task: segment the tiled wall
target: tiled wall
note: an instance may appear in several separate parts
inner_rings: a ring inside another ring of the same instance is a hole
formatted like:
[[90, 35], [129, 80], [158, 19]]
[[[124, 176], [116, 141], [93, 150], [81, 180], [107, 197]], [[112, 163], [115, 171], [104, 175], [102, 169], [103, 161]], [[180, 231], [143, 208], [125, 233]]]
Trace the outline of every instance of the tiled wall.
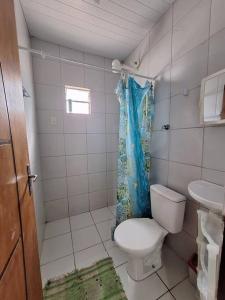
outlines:
[[[156, 92], [155, 116], [151, 148], [153, 167], [151, 183], [161, 183], [188, 196], [183, 232], [176, 235], [168, 235], [167, 243], [184, 258], [187, 259], [196, 247], [195, 239], [197, 230], [197, 217], [196, 213], [197, 205], [188, 195], [187, 186], [190, 181], [202, 178], [223, 186], [225, 182], [225, 127], [201, 127], [199, 119], [199, 101], [201, 80], [208, 75], [225, 68], [225, 20], [224, 16], [225, 6], [225, 0], [177, 0], [171, 8], [159, 21], [146, 38], [128, 58], [127, 62], [139, 58], [145, 47], [145, 54], [142, 60], [140, 71], [150, 76], [157, 76]], [[161, 130], [163, 124], [171, 124], [171, 131]], [[187, 89], [189, 95], [185, 95]]]
[[[35, 89], [41, 152], [41, 160], [47, 221], [53, 220], [100, 208], [114, 203], [115, 199], [117, 153], [119, 118], [119, 104], [114, 93], [114, 89], [118, 79], [118, 75], [68, 63], [44, 59], [34, 55], [33, 62]], [[32, 48], [41, 49], [52, 55], [96, 65], [107, 68], [111, 68], [111, 61], [102, 57], [91, 55], [38, 40], [32, 38]], [[65, 112], [66, 105], [64, 89], [64, 85], [72, 85], [78, 87], [91, 88], [91, 115], [83, 115], [69, 114]]]
[[[38, 136], [37, 131], [37, 124], [35, 106], [35, 102], [33, 82], [32, 66], [32, 62], [31, 55], [27, 52], [21, 50], [19, 51], [20, 67], [21, 75], [23, 84], [30, 96], [29, 98], [24, 98], [24, 103], [26, 123], [29, 157], [31, 169], [32, 173], [39, 175], [35, 183], [33, 183], [33, 196], [35, 208], [36, 219], [38, 240], [39, 250], [39, 254], [41, 254], [43, 236], [45, 220], [45, 216], [43, 194], [43, 190], [41, 170], [40, 161], [40, 153]], [[17, 32], [18, 44], [25, 47], [30, 47], [30, 39], [28, 31], [21, 6], [19, 0], [14, 1]]]

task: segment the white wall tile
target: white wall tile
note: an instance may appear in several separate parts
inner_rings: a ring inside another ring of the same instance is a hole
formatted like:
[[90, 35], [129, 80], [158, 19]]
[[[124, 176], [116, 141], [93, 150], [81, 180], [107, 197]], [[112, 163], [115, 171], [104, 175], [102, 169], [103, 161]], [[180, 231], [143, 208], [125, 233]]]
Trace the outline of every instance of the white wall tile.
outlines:
[[169, 163], [168, 186], [172, 189], [185, 195], [188, 196], [188, 184], [192, 181], [197, 180], [201, 178], [201, 168], [199, 167], [183, 164], [173, 162], [169, 162]]
[[105, 73], [105, 92], [110, 93], [114, 93], [115, 89], [116, 89], [119, 78], [119, 75], [117, 74], [106, 72]]
[[105, 61], [104, 57], [96, 55], [95, 55], [88, 53], [84, 53], [84, 59], [85, 63], [100, 67], [105, 67]]
[[64, 63], [61, 65], [62, 79], [62, 84], [65, 85], [71, 85], [77, 87], [84, 87], [84, 68], [81, 66], [76, 65], [72, 64]]
[[117, 171], [107, 171], [107, 188], [109, 189], [113, 189], [117, 188]]
[[168, 159], [169, 149], [169, 132], [163, 131], [154, 131], [152, 134], [152, 136], [150, 144], [150, 152], [152, 156], [153, 157], [155, 158]]
[[150, 176], [150, 184], [161, 184], [165, 186], [167, 186], [168, 176], [168, 166], [169, 162], [166, 160], [165, 160], [153, 158], [152, 159], [151, 161], [152, 165]]
[[113, 94], [106, 94], [106, 112], [109, 113], [119, 113], [119, 109], [120, 105], [118, 99], [116, 95], [112, 93]]
[[106, 173], [104, 172], [100, 172], [102, 173], [97, 173], [89, 174], [88, 176], [89, 188], [89, 192], [99, 191], [100, 190], [104, 190], [106, 186]]
[[170, 160], [174, 161], [181, 162], [193, 165], [200, 166], [202, 161], [202, 156], [203, 134], [203, 129], [199, 128], [192, 128], [190, 129], [185, 129], [173, 130], [171, 131], [170, 152]]
[[57, 178], [64, 177], [66, 176], [66, 172], [65, 157], [63, 156], [59, 156], [57, 157], [42, 157], [41, 160], [42, 171], [43, 179]]
[[99, 91], [104, 91], [104, 71], [97, 70], [92, 68], [85, 68], [85, 87], [86, 87], [92, 90]]
[[192, 89], [196, 87], [200, 86], [202, 79], [207, 76], [207, 69], [208, 47], [208, 40], [206, 42], [193, 49], [175, 62], [172, 66], [171, 75], [171, 95], [183, 94], [184, 89]]
[[224, 157], [225, 149], [225, 132], [224, 127], [206, 127], [204, 131], [204, 140], [203, 161], [203, 166], [206, 168], [223, 171], [225, 171], [225, 161]]
[[212, 35], [220, 30], [225, 28], [225, 20], [224, 16], [225, 6], [225, 2], [222, 0], [212, 0], [211, 11], [211, 16], [210, 31], [210, 35]]
[[171, 67], [170, 65], [162, 71], [157, 77], [155, 83], [155, 102], [160, 101], [165, 99], [169, 99], [170, 95], [171, 85]]
[[210, 75], [216, 72], [221, 70], [221, 69], [225, 68], [225, 29], [224, 29], [213, 35], [209, 41], [209, 55], [208, 70], [208, 74]]
[[64, 135], [65, 141], [65, 151], [66, 155], [82, 154], [86, 154], [87, 152], [87, 147], [86, 134], [66, 134]]
[[40, 84], [59, 85], [57, 86], [61, 85], [60, 68], [60, 63], [55, 61], [45, 60], [41, 58], [35, 57], [33, 57], [33, 62], [34, 78], [34, 82]]
[[38, 125], [39, 133], [62, 133], [63, 131], [63, 117], [61, 112], [60, 111], [48, 110], [38, 110], [37, 113], [38, 121]]
[[107, 143], [106, 148], [107, 148], [107, 152], [114, 152], [118, 151], [118, 145], [119, 139], [118, 134], [107, 134], [106, 139], [107, 139]]
[[39, 39], [32, 37], [31, 40], [31, 44], [33, 49], [43, 51], [47, 53], [48, 54], [59, 57], [59, 46], [55, 44], [45, 41], [43, 41]]
[[183, 230], [188, 233], [188, 234], [194, 238], [197, 238], [198, 228], [198, 221], [197, 210], [199, 209], [199, 205], [194, 201], [189, 199], [187, 199], [185, 207], [185, 214], [184, 219]]
[[81, 214], [82, 213], [88, 212], [90, 210], [89, 207], [89, 199], [88, 194], [83, 194], [79, 195], [69, 196], [68, 200], [69, 202], [69, 212], [70, 216], [77, 215]]
[[101, 113], [92, 113], [92, 114], [88, 116], [87, 121], [87, 133], [105, 133], [106, 129], [105, 114]]
[[117, 170], [118, 153], [119, 152], [110, 152], [112, 153], [107, 153], [107, 171], [113, 171]]
[[68, 217], [68, 204], [67, 199], [60, 199], [58, 200], [50, 201], [45, 203], [46, 217], [46, 221], [49, 222]]
[[169, 32], [157, 43], [155, 47], [151, 49], [150, 54], [149, 71], [149, 75], [153, 77], [157, 76], [163, 69], [171, 63], [171, 32]]
[[203, 179], [210, 182], [223, 186], [225, 185], [225, 172], [223, 172], [215, 170], [210, 169], [202, 168], [202, 179]]
[[200, 88], [196, 88], [190, 91], [188, 96], [179, 95], [175, 96], [171, 99], [171, 119], [170, 123], [172, 128], [174, 129], [179, 128], [200, 127], [200, 108], [199, 104], [200, 98]]
[[91, 104], [91, 113], [105, 113], [106, 109], [106, 103], [105, 94], [102, 92], [95, 91], [91, 90], [90, 94]]
[[67, 194], [66, 178], [55, 178], [57, 179], [53, 179], [45, 180], [43, 181], [44, 189], [45, 201], [49, 201], [52, 200], [65, 198]]
[[90, 209], [91, 211], [94, 210], [102, 208], [107, 206], [107, 191], [105, 190], [101, 191], [98, 191], [89, 193]]
[[35, 84], [35, 94], [36, 106], [38, 109], [47, 110], [64, 110], [64, 109], [66, 105], [65, 95], [63, 87], [60, 87], [52, 85], [39, 84]]
[[88, 175], [81, 175], [77, 176], [67, 177], [67, 181], [68, 195], [71, 196], [82, 194], [84, 194], [88, 193]]
[[108, 206], [111, 206], [116, 204], [117, 196], [117, 189], [109, 189], [108, 188], [107, 193]]
[[87, 134], [87, 138], [88, 152], [89, 154], [93, 153], [102, 153], [106, 152], [106, 141], [105, 134]]
[[169, 124], [170, 112], [170, 99], [166, 99], [162, 101], [157, 101], [155, 104], [155, 109], [153, 119], [153, 130], [161, 130], [163, 125], [168, 124]]
[[162, 38], [169, 32], [167, 31], [171, 31], [172, 27], [172, 5], [167, 11], [159, 20], [153, 27], [150, 31], [150, 46], [151, 48], [155, 46], [159, 41]]
[[88, 157], [88, 172], [91, 173], [103, 172], [106, 171], [106, 153], [103, 153], [99, 154], [89, 154]]
[[173, 8], [173, 19], [174, 25], [180, 19], [190, 12], [201, 0], [187, 0], [189, 1], [183, 0], [178, 0], [174, 3]]
[[86, 133], [86, 126], [87, 116], [85, 115], [83, 115], [66, 113], [65, 112], [63, 121], [64, 123], [64, 133]]
[[82, 62], [84, 61], [84, 56], [83, 52], [76, 50], [61, 46], [60, 47], [60, 57], [63, 58], [73, 60], [75, 61]]
[[208, 39], [209, 33], [209, 26], [210, 8], [211, 0], [205, 0], [200, 2], [194, 7], [196, 8], [192, 10], [181, 19], [175, 24], [173, 33], [172, 50], [172, 56], [174, 60], [180, 57], [195, 47], [203, 42]]
[[40, 139], [40, 152], [41, 156], [60, 156], [65, 154], [64, 143], [64, 139], [63, 134], [41, 134], [39, 135]]
[[106, 114], [106, 132], [109, 133], [118, 133], [119, 131], [119, 123], [120, 119], [119, 114]]
[[67, 176], [69, 176], [85, 174], [87, 173], [87, 155], [75, 155], [71, 156], [66, 156], [66, 164]]

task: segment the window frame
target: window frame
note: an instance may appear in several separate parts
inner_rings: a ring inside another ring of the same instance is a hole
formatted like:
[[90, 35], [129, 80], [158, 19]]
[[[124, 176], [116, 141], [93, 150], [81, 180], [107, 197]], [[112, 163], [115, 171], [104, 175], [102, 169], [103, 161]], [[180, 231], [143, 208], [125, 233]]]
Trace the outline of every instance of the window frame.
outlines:
[[[65, 91], [66, 109], [66, 113], [70, 114], [85, 115], [90, 115], [91, 113], [91, 106], [90, 89], [86, 88], [78, 87], [69, 85], [65, 85]], [[87, 92], [88, 96], [87, 101], [76, 100], [72, 99], [67, 99], [67, 91], [68, 89], [72, 90], [81, 91]], [[72, 110], [72, 103], [79, 103], [88, 104], [88, 113], [84, 113], [76, 112]]]

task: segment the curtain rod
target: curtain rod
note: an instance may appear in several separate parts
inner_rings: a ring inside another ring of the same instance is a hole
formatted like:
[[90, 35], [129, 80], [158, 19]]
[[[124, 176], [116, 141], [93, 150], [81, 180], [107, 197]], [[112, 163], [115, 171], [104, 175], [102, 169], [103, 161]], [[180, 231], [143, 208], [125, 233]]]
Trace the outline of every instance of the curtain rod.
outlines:
[[52, 55], [47, 53], [42, 50], [38, 50], [21, 46], [17, 46], [20, 50], [24, 50], [31, 53], [35, 54], [40, 55], [43, 59], [48, 58], [55, 60], [64, 61], [62, 62], [72, 63], [78, 65], [87, 66], [85, 67], [93, 68], [99, 70], [101, 70], [112, 73], [120, 73], [124, 72], [129, 74], [135, 76], [153, 81], [154, 81], [154, 78], [153, 78], [139, 74], [134, 72], [128, 71], [122, 68], [121, 71], [112, 69], [109, 69], [102, 67], [97, 66], [90, 64], [68, 59], [55, 56]]

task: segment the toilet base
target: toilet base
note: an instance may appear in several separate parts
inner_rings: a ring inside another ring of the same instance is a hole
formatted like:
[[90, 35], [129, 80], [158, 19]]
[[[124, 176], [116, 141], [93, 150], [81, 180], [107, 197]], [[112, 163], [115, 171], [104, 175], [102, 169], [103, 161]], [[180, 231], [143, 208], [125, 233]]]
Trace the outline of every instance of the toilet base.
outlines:
[[129, 256], [127, 270], [128, 275], [134, 280], [139, 281], [140, 281], [144, 279], [152, 274], [161, 268], [162, 264], [161, 253], [164, 237], [159, 243], [153, 252], [151, 253], [147, 256], [143, 258], [137, 257]]

